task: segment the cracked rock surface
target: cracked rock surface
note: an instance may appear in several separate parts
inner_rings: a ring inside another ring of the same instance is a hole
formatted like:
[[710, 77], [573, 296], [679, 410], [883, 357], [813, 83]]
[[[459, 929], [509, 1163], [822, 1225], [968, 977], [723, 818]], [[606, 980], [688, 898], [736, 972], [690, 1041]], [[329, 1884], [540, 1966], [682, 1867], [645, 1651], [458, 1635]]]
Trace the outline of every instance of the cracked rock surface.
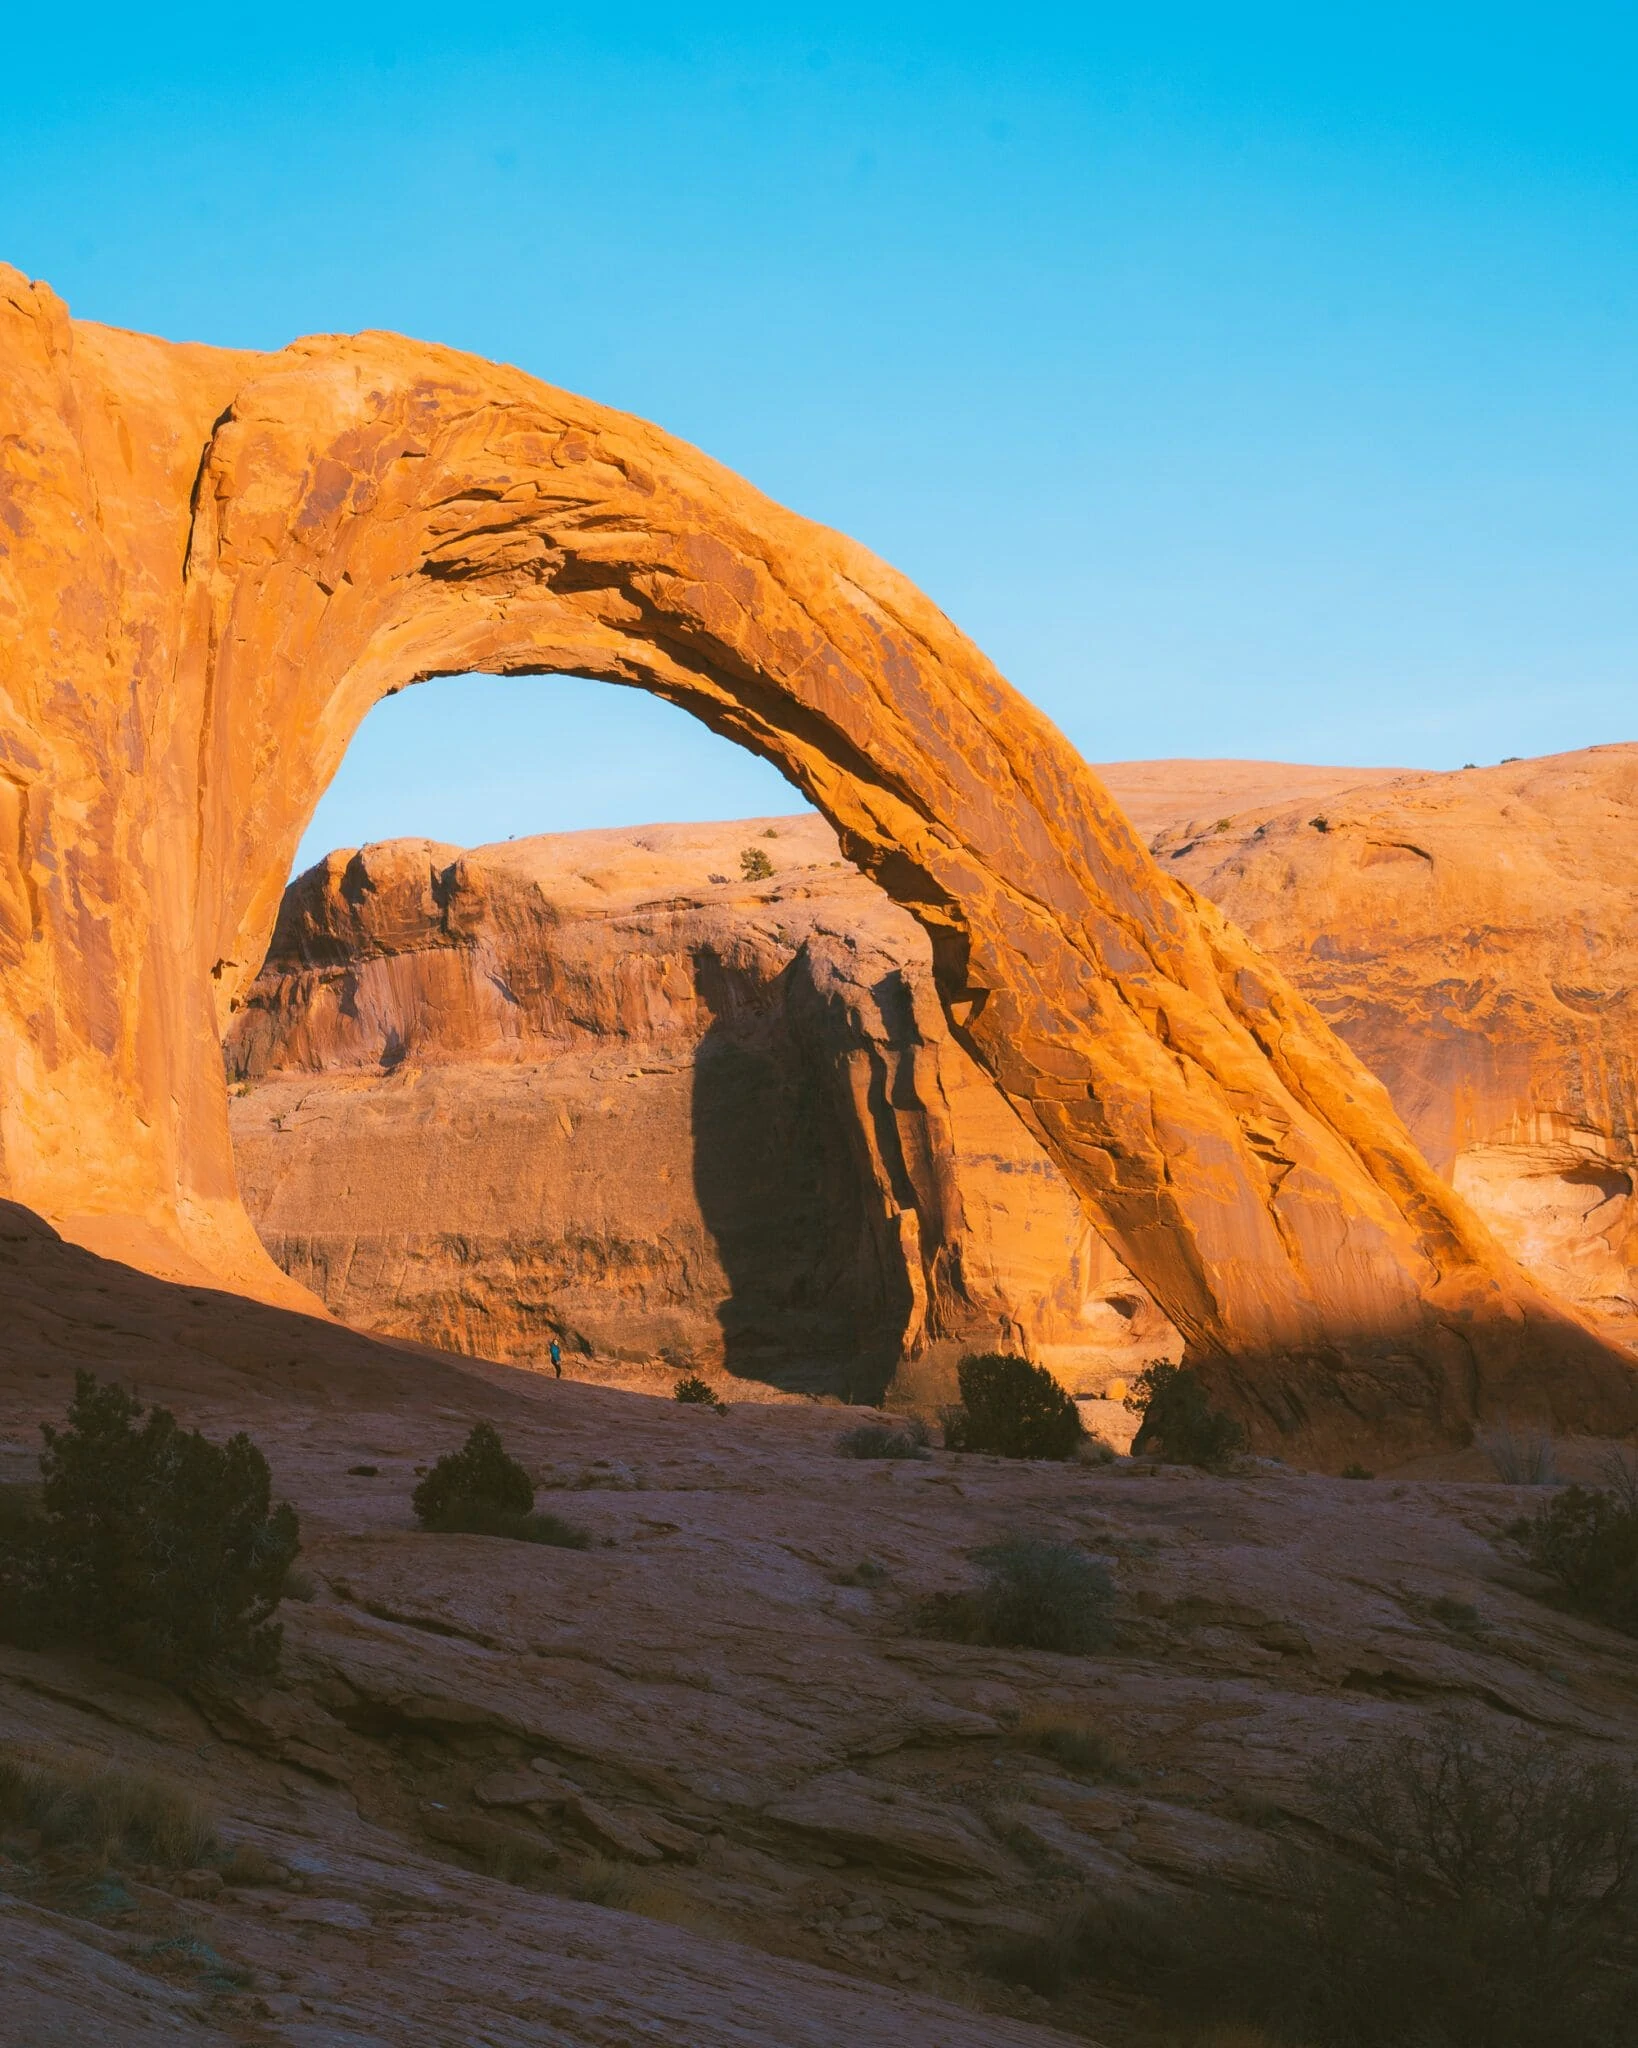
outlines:
[[[300, 1511], [312, 1599], [286, 1603], [286, 1661], [277, 1683], [174, 1694], [65, 1653], [0, 1652], [0, 1740], [182, 1779], [211, 1808], [224, 1841], [254, 1844], [278, 1876], [258, 1885], [136, 1871], [98, 1898], [60, 1895], [15, 1840], [0, 1865], [11, 2023], [19, 2040], [455, 2043], [994, 2044], [1130, 2038], [1123, 2007], [1056, 2008], [986, 1977], [975, 1958], [986, 1937], [1044, 1926], [1087, 1885], [1154, 1893], [1255, 1882], [1270, 1840], [1319, 1825], [1314, 1776], [1323, 1761], [1459, 1704], [1497, 1730], [1527, 1722], [1586, 1755], [1626, 1753], [1638, 1732], [1638, 1682], [1626, 1640], [1551, 1609], [1500, 1535], [1531, 1497], [1456, 1461], [1359, 1482], [1255, 1466], [1239, 1477], [958, 1457], [875, 1467], [834, 1454], [841, 1409], [791, 1401], [707, 1410], [377, 1342], [308, 1317], [149, 1278], [65, 1245], [14, 1209], [0, 1234], [0, 1480], [30, 1475], [40, 1420], [61, 1415], [75, 1364], [129, 1379], [213, 1436], [247, 1426]], [[921, 1601], [971, 1582], [973, 1550], [1020, 1530], [1071, 1542], [1105, 1562], [1119, 1588], [1113, 1642], [1086, 1658], [974, 1647], [916, 1634]], [[588, 1532], [584, 1551], [417, 1532], [407, 1507], [415, 1471], [488, 1419], [536, 1478], [539, 1502]], [[1120, 1765], [1076, 1769], [1030, 1747], [1043, 1714], [1102, 1732]]]

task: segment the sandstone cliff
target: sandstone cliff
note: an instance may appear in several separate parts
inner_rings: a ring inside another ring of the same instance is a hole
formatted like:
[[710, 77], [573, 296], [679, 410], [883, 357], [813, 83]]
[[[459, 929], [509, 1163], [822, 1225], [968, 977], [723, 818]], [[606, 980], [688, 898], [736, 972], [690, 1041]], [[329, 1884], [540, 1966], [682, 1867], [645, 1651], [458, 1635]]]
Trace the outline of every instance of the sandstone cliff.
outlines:
[[1315, 801], [1265, 803], [1210, 824], [1169, 821], [1154, 843], [1165, 864], [1212, 898], [1292, 979], [1383, 1082], [1425, 1154], [1534, 1273], [1628, 1342], [1638, 1343], [1638, 745], [1615, 745], [1447, 774], [1401, 774]]
[[[875, 1395], [907, 1354], [933, 1369], [956, 1347], [1023, 1344], [1090, 1395], [1182, 1342], [1087, 1221], [1060, 1173], [950, 1033], [936, 995], [926, 933], [844, 859], [824, 820], [813, 816], [555, 835], [471, 850], [402, 841], [334, 855], [291, 885], [266, 963], [227, 1041], [239, 1181], [254, 1222], [280, 1265], [351, 1323], [485, 1356], [541, 1362], [555, 1336], [583, 1372], [586, 1359], [662, 1354], [792, 1386]], [[747, 847], [773, 868], [766, 880], [740, 877]]]
[[1465, 1439], [1475, 1418], [1532, 1407], [1549, 1419], [1620, 1432], [1638, 1426], [1638, 1388], [1628, 1360], [1532, 1281], [1421, 1155], [1384, 1092], [1293, 986], [1228, 921], [1154, 861], [1076, 751], [911, 584], [852, 542], [796, 516], [663, 431], [480, 359], [387, 335], [313, 338], [269, 355], [208, 351], [75, 324], [49, 289], [0, 270], [0, 785], [0, 1189], [94, 1241], [289, 1298], [293, 1288], [256, 1242], [235, 1187], [219, 1035], [264, 958], [295, 844], [360, 720], [379, 697], [429, 674], [565, 672], [653, 690], [776, 764], [838, 830], [845, 852], [930, 932], [937, 994], [954, 1027], [1259, 1439], [1331, 1458]]

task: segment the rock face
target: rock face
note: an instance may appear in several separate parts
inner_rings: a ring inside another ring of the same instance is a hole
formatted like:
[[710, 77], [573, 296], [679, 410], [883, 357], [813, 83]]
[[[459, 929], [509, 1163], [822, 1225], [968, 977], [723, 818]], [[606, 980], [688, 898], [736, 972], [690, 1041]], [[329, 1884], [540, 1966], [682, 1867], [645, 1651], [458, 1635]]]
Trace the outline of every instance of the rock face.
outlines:
[[920, 593], [857, 545], [784, 511], [680, 441], [510, 369], [392, 336], [318, 337], [266, 356], [186, 348], [72, 323], [54, 294], [0, 271], [0, 659], [5, 662], [0, 738], [0, 1185], [80, 1234], [278, 1293], [291, 1287], [260, 1249], [236, 1194], [218, 1035], [263, 959], [296, 842], [361, 717], [380, 696], [431, 673], [565, 671], [654, 690], [777, 764], [838, 829], [844, 850], [930, 931], [937, 991], [957, 1030], [1258, 1436], [1330, 1458], [1465, 1436], [1476, 1414], [1538, 1406], [1564, 1421], [1623, 1431], [1638, 1421], [1629, 1363], [1532, 1282], [1421, 1156], [1383, 1091], [1298, 993], [1225, 919], [1156, 865], [1075, 751]]
[[[956, 1347], [1026, 1345], [1078, 1391], [1099, 1395], [1150, 1357], [1178, 1355], [1177, 1334], [1092, 1228], [1063, 1177], [947, 1029], [922, 928], [843, 858], [830, 827], [813, 816], [555, 835], [474, 850], [403, 841], [332, 856], [289, 888], [267, 962], [227, 1038], [234, 1137], [243, 1197], [280, 1266], [351, 1323], [483, 1356], [541, 1363], [554, 1336], [572, 1355], [669, 1356], [794, 1386], [875, 1395], [908, 1355], [927, 1377]], [[769, 878], [740, 878], [747, 850], [768, 861]]]
[[1168, 822], [1154, 843], [1164, 863], [1211, 897], [1291, 978], [1386, 1086], [1422, 1149], [1531, 1271], [1629, 1344], [1638, 1341], [1638, 745], [1618, 745], [1449, 774], [1402, 774], [1315, 801], [1268, 803], [1239, 812], [1223, 826]]

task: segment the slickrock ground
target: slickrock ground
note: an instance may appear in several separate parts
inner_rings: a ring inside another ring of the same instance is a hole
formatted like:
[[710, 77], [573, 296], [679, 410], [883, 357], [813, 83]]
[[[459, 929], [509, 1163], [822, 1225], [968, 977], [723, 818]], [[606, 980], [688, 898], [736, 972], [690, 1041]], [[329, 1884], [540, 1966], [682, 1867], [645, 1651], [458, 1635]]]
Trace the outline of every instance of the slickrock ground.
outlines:
[[[1628, 1753], [1638, 1733], [1638, 1675], [1628, 1642], [1543, 1606], [1495, 1533], [1531, 1496], [1478, 1478], [1322, 1479], [1265, 1468], [1231, 1479], [952, 1457], [884, 1469], [833, 1455], [834, 1407], [737, 1405], [728, 1416], [389, 1345], [269, 1307], [152, 1280], [57, 1243], [14, 1209], [0, 1237], [0, 1479], [29, 1475], [41, 1420], [61, 1414], [75, 1363], [132, 1380], [214, 1434], [249, 1426], [301, 1514], [316, 1597], [288, 1607], [287, 1667], [275, 1687], [186, 1701], [67, 1656], [0, 1652], [0, 1739], [180, 1775], [215, 1809], [224, 1838], [257, 1843], [298, 1880], [190, 1899], [174, 1881], [57, 1900], [39, 1896], [25, 1848], [0, 1862], [7, 1977], [0, 2036], [8, 2048], [102, 2041], [469, 2048], [470, 2042], [833, 2048], [838, 2043], [1016, 2048], [1066, 2037], [1152, 2043], [1130, 2006], [1012, 1993], [974, 1967], [985, 1936], [1044, 1922], [1080, 1890], [1251, 1882], [1273, 1836], [1312, 1822], [1315, 1762], [1459, 1703], [1498, 1730], [1527, 1722], [1590, 1754]], [[923, 1639], [908, 1624], [918, 1597], [968, 1582], [972, 1548], [1019, 1529], [1070, 1539], [1107, 1558], [1120, 1590], [1117, 1642], [1089, 1659], [978, 1649]], [[583, 1553], [415, 1533], [407, 1509], [415, 1472], [480, 1418], [493, 1420], [542, 1482], [541, 1502], [594, 1534]], [[1015, 1717], [1050, 1708], [1106, 1729], [1128, 1753], [1132, 1783], [1096, 1782], [1027, 1752]], [[483, 1861], [524, 1845], [547, 1865], [527, 1886], [481, 1874]], [[1476, 1621], [1440, 1621], [1438, 1600], [1472, 1604]]]
[[[927, 934], [842, 856], [831, 828], [814, 816], [554, 835], [463, 851], [408, 840], [332, 856], [288, 892], [268, 960], [228, 1038], [240, 1190], [278, 1263], [351, 1324], [492, 1358], [542, 1363], [554, 1335], [577, 1373], [659, 1354], [778, 1384], [876, 1397], [908, 1353], [923, 1394], [959, 1348], [1027, 1345], [1079, 1392], [1097, 1395], [1182, 1342], [1089, 1223], [1063, 1177], [950, 1032], [934, 988]], [[747, 847], [767, 856], [772, 877], [747, 883], [739, 859]]]
[[1638, 761], [1638, 745], [1613, 745], [1447, 774], [1404, 773], [1316, 801], [1264, 803], [1217, 824], [1171, 823], [1154, 841], [1163, 863], [1213, 899], [1295, 982], [1389, 1090], [1422, 1150], [1532, 1272], [1626, 1342], [1638, 1346]]

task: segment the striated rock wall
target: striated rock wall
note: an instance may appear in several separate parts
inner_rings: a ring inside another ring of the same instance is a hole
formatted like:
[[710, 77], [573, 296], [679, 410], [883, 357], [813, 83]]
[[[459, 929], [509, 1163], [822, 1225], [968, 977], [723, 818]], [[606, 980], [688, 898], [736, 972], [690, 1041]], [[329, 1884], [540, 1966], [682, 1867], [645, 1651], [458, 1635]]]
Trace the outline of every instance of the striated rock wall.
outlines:
[[1332, 1460], [1463, 1440], [1477, 1417], [1530, 1408], [1563, 1425], [1638, 1428], [1638, 1388], [1629, 1361], [1535, 1283], [1420, 1154], [1386, 1094], [1292, 985], [1218, 912], [1155, 863], [1076, 751], [912, 585], [851, 541], [791, 514], [672, 436], [508, 368], [390, 335], [315, 337], [266, 356], [201, 350], [74, 324], [50, 290], [0, 271], [0, 780], [9, 786], [0, 844], [0, 1191], [108, 1249], [289, 1298], [293, 1286], [259, 1247], [235, 1188], [219, 1036], [264, 959], [296, 843], [361, 718], [379, 697], [429, 674], [567, 672], [653, 690], [775, 763], [838, 830], [844, 850], [929, 931], [938, 996], [964, 1046], [990, 1075], [1259, 1439]]
[[1315, 801], [1265, 803], [1239, 811], [1223, 825], [1168, 821], [1153, 843], [1163, 862], [1211, 897], [1296, 983], [1387, 1087], [1427, 1158], [1472, 1203], [1517, 1258], [1615, 1336], [1638, 1343], [1638, 748], [1616, 745], [1448, 774], [1403, 773]]
[[[550, 836], [464, 851], [405, 841], [334, 855], [290, 886], [267, 961], [226, 1043], [240, 1184], [253, 1221], [279, 1264], [351, 1323], [485, 1356], [541, 1362], [554, 1336], [573, 1354], [689, 1357], [783, 1384], [875, 1395], [907, 1355], [934, 1372], [953, 1348], [999, 1342], [1047, 1358], [1077, 1390], [1095, 1394], [1182, 1341], [1095, 1231], [1060, 1173], [950, 1033], [936, 995], [926, 933], [841, 856], [831, 828], [814, 816]], [[770, 880], [739, 878], [747, 845], [769, 857]]]

